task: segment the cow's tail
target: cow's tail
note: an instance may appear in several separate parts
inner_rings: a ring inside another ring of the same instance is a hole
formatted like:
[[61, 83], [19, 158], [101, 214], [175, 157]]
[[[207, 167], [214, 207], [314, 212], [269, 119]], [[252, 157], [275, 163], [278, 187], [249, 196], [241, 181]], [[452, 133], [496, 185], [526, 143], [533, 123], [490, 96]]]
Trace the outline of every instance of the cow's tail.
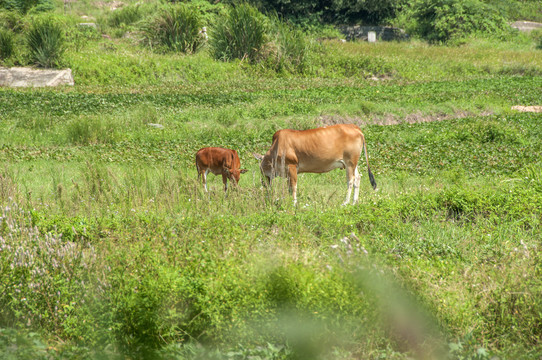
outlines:
[[368, 174], [370, 182], [374, 190], [376, 190], [377, 186], [376, 182], [370, 168], [369, 163], [366, 145], [366, 142], [363, 134], [361, 134], [362, 141], [366, 159], [368, 171]]

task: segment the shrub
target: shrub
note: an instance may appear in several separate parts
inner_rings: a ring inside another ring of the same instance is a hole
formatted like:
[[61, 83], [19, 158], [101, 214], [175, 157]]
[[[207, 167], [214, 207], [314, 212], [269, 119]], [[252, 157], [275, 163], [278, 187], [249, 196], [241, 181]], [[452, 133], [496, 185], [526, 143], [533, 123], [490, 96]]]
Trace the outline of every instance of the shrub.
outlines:
[[0, 29], [0, 60], [3, 60], [9, 58], [13, 54], [14, 50], [14, 36], [12, 32], [5, 30]]
[[114, 27], [118, 27], [122, 25], [129, 25], [134, 23], [138, 21], [142, 18], [143, 14], [140, 5], [135, 5], [133, 6], [126, 6], [111, 12], [108, 17], [107, 22], [109, 26]]
[[60, 64], [65, 48], [65, 40], [62, 25], [51, 18], [44, 18], [36, 21], [32, 24], [26, 36], [27, 43], [30, 54], [30, 62], [42, 67], [51, 68], [58, 66]]
[[315, 24], [322, 24], [322, 22], [333, 24], [355, 23], [372, 24], [381, 24], [392, 18], [400, 7], [403, 1], [393, 0], [340, 0], [320, 1], [300, 0], [296, 1], [284, 0], [251, 0], [250, 2], [267, 11], [277, 12], [281, 17], [285, 17], [292, 21], [305, 26], [311, 26]]
[[0, 10], [0, 28], [2, 28], [13, 31], [13, 32], [17, 33], [21, 32], [23, 22], [21, 20], [21, 15], [14, 11], [4, 11]]
[[198, 13], [186, 5], [181, 4], [166, 7], [147, 24], [143, 28], [146, 40], [150, 46], [155, 46], [162, 47], [168, 50], [177, 51], [184, 53], [194, 53], [202, 46], [204, 39], [199, 32], [202, 26], [202, 24]]
[[271, 51], [265, 54], [267, 63], [276, 71], [303, 72], [307, 64], [308, 46], [305, 36], [301, 31], [293, 28], [286, 23], [275, 17], [270, 33], [274, 34], [274, 38], [271, 42], [271, 46], [267, 46]]
[[373, 24], [378, 25], [393, 17], [400, 6], [401, 2], [396, 0], [332, 0], [332, 4], [329, 9], [325, 9], [324, 16], [330, 23], [340, 24], [347, 23], [355, 24], [360, 22], [360, 20], [365, 24]]
[[448, 42], [452, 40], [457, 40], [477, 33], [497, 35], [503, 33], [504, 29], [508, 27], [505, 19], [497, 13], [495, 9], [477, 0], [418, 0], [413, 5], [413, 10], [412, 17], [415, 22], [413, 31], [418, 35], [431, 42]]
[[247, 59], [251, 62], [256, 62], [260, 57], [262, 48], [266, 43], [266, 18], [255, 8], [247, 4], [241, 4], [231, 8], [226, 17], [215, 26], [214, 30], [211, 34], [210, 41], [211, 52], [215, 58], [226, 61], [234, 59]]
[[33, 218], [15, 203], [11, 203], [0, 211], [0, 274], [2, 278], [0, 285], [0, 323], [5, 324], [20, 322], [31, 328], [39, 328], [62, 335], [74, 335], [77, 331], [73, 326], [77, 320], [80, 307], [85, 301], [85, 283], [95, 263], [96, 255], [93, 247], [63, 240], [61, 235], [44, 234], [32, 225]]
[[18, 12], [22, 14], [25, 14], [31, 11], [36, 12], [48, 11], [54, 9], [54, 5], [53, 1], [49, 0], [5, 0], [0, 2], [0, 7], [9, 10], [13, 10]]

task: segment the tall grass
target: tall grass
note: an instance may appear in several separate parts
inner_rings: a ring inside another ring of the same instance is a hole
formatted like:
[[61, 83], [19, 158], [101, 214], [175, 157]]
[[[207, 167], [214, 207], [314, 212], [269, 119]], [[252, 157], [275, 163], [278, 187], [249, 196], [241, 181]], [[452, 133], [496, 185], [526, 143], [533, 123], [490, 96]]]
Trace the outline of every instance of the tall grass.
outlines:
[[0, 29], [0, 60], [4, 60], [7, 59], [13, 55], [14, 51], [14, 37], [13, 33], [7, 30]]
[[273, 17], [269, 35], [270, 40], [266, 47], [262, 56], [262, 61], [266, 67], [279, 72], [300, 73], [304, 73], [310, 64], [310, 52], [311, 50], [310, 41], [303, 32], [294, 28], [289, 24], [282, 21], [277, 17]]
[[199, 14], [192, 8], [184, 4], [172, 5], [162, 9], [144, 28], [145, 37], [150, 46], [189, 54], [194, 53], [203, 45], [205, 39], [200, 33], [202, 26]]
[[140, 20], [144, 16], [144, 11], [139, 4], [133, 5], [125, 6], [110, 13], [107, 19], [107, 24], [112, 27], [119, 27], [123, 25], [130, 25]]
[[29, 51], [30, 62], [39, 66], [47, 68], [53, 68], [58, 66], [62, 63], [62, 59], [65, 49], [65, 43], [63, 25], [61, 24], [53, 18], [46, 17], [44, 18], [39, 18], [35, 21], [32, 24], [26, 35], [26, 40]]
[[244, 2], [233, 7], [229, 10], [225, 19], [220, 19], [215, 25], [212, 30], [209, 43], [212, 54], [217, 59], [227, 61], [235, 59], [245, 59], [251, 62], [256, 62], [261, 56], [261, 51], [267, 41], [266, 35], [267, 31], [267, 22], [263, 15], [255, 8]]

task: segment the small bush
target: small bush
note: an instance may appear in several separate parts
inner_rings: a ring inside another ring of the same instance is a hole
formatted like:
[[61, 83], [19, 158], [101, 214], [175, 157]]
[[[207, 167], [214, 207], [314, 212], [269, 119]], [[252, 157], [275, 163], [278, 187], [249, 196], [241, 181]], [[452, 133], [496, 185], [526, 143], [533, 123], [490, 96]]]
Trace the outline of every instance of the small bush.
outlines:
[[255, 62], [260, 59], [261, 51], [267, 41], [266, 36], [266, 18], [255, 8], [247, 4], [241, 4], [231, 8], [226, 17], [215, 26], [214, 30], [211, 34], [210, 41], [211, 52], [216, 59], [227, 61], [234, 59], [247, 59], [251, 62]]
[[143, 28], [146, 40], [150, 46], [157, 47], [161, 47], [171, 51], [176, 51], [184, 53], [194, 53], [202, 46], [204, 39], [200, 33], [202, 25], [199, 15], [196, 11], [183, 4], [166, 7]]
[[505, 19], [492, 7], [477, 0], [419, 0], [413, 4], [413, 10], [412, 17], [415, 22], [413, 31], [418, 35], [427, 40], [434, 43], [443, 42], [447, 42], [461, 39], [473, 34], [479, 33], [487, 35], [499, 35], [503, 33], [508, 26]]
[[2, 28], [13, 31], [13, 32], [17, 33], [21, 32], [23, 22], [21, 20], [21, 16], [18, 12], [14, 11], [4, 11], [0, 10], [0, 28]]
[[32, 24], [26, 36], [27, 43], [30, 55], [30, 62], [39, 66], [47, 68], [52, 68], [58, 66], [61, 62], [65, 47], [65, 40], [62, 25], [51, 18], [44, 18], [38, 20]]
[[134, 23], [138, 21], [143, 17], [143, 13], [139, 5], [132, 6], [126, 6], [111, 12], [108, 18], [107, 22], [109, 26], [114, 27], [119, 27], [124, 24], [125, 25], [129, 25]]
[[4, 60], [12, 56], [12, 55], [14, 51], [14, 36], [12, 32], [0, 29], [0, 60]]
[[275, 37], [268, 48], [273, 50], [266, 54], [266, 60], [271, 67], [278, 72], [283, 71], [296, 72], [303, 73], [307, 65], [308, 45], [304, 34], [300, 31], [291, 27], [286, 23], [275, 18], [272, 25], [271, 34], [275, 34]]

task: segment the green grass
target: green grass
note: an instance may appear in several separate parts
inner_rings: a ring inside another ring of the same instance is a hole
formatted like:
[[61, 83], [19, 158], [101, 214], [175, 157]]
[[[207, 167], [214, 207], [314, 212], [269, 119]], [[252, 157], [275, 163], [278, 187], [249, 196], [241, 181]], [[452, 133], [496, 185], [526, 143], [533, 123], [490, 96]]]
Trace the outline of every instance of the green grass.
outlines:
[[[323, 42], [311, 54], [310, 67], [304, 75], [278, 74], [240, 62], [225, 63], [212, 60], [205, 49], [192, 56], [155, 54], [128, 39], [103, 40], [95, 37], [67, 50], [66, 61], [72, 65], [76, 86], [56, 89], [0, 89], [0, 134], [0, 356], [20, 358], [96, 358], [238, 359], [256, 356], [263, 358], [399, 359], [448, 356], [453, 359], [536, 358], [540, 356], [541, 269], [540, 258], [542, 167], [541, 114], [512, 112], [513, 105], [540, 105], [542, 62], [531, 42], [509, 47], [477, 40], [461, 47], [428, 46], [418, 42], [379, 44]], [[370, 163], [380, 191], [372, 191], [362, 162], [360, 204], [340, 207], [346, 191], [344, 171], [299, 176], [298, 207], [294, 207], [284, 179], [278, 179], [269, 192], [261, 187], [258, 165], [251, 152], [265, 152], [275, 131], [282, 128], [305, 129], [337, 122], [357, 122], [366, 136]], [[197, 181], [193, 155], [204, 145], [236, 148], [248, 173], [241, 177], [240, 188], [224, 196], [220, 177], [209, 176], [209, 195]]]

